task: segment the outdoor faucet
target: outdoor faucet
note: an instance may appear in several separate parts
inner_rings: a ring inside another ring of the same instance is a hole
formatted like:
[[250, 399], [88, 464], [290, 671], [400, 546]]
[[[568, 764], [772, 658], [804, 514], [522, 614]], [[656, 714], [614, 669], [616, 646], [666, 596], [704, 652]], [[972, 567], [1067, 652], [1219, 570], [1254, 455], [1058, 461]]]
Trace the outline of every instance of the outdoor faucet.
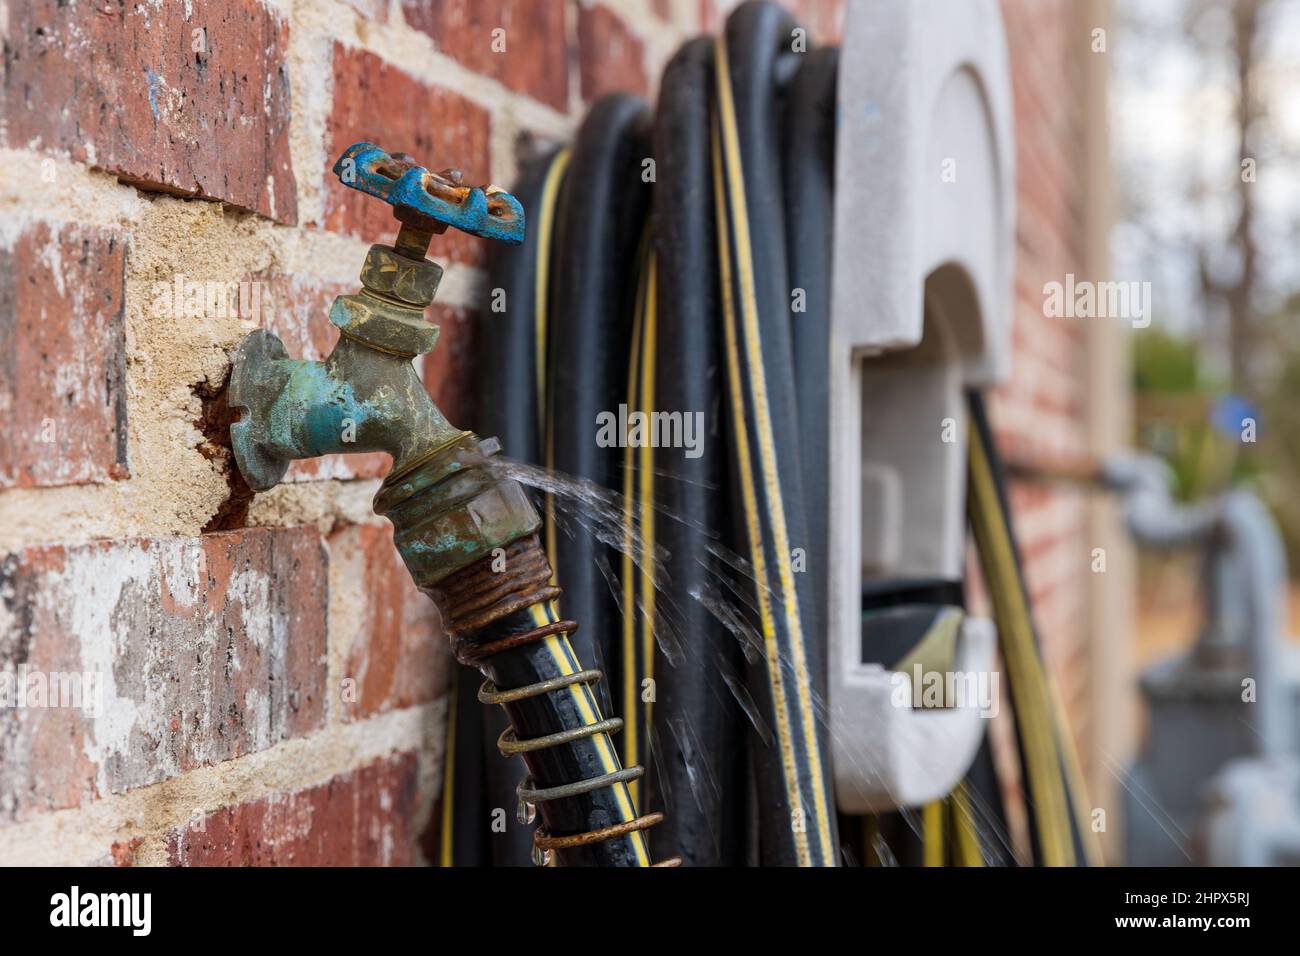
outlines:
[[[444, 270], [424, 257], [433, 235], [453, 226], [475, 235], [519, 244], [524, 238], [524, 213], [516, 198], [494, 187], [478, 188], [461, 185], [459, 170], [430, 173], [402, 154], [391, 155], [368, 143], [356, 143], [341, 156], [333, 170], [344, 184], [390, 203], [401, 226], [393, 246], [372, 245], [361, 271], [362, 290], [336, 298], [328, 317], [341, 333], [333, 352], [323, 361], [291, 359], [275, 334], [261, 329], [245, 338], [235, 359], [229, 394], [230, 405], [244, 413], [231, 429], [236, 462], [254, 491], [269, 490], [281, 480], [291, 460], [341, 452], [387, 451], [394, 466], [376, 500], [376, 510], [393, 518], [399, 548], [418, 586], [425, 590], [503, 546], [536, 531], [541, 521], [516, 482], [496, 482], [481, 468], [460, 474], [496, 449], [451, 425], [430, 397], [411, 360], [435, 347], [439, 330], [423, 316], [435, 295]], [[412, 508], [403, 507], [416, 490], [431, 490]]]
[[540, 806], [542, 821], [534, 840], [539, 862], [551, 852], [561, 864], [651, 866], [643, 832], [663, 814], [635, 815], [625, 785], [643, 774], [641, 767], [621, 768], [609, 735], [622, 727], [620, 718], [604, 719], [589, 687], [602, 673], [579, 666], [567, 637], [578, 625], [559, 619], [550, 563], [537, 537], [541, 521], [523, 487], [490, 463], [499, 445], [452, 426], [430, 398], [411, 360], [435, 347], [439, 329], [424, 318], [444, 271], [425, 257], [432, 237], [452, 226], [476, 236], [517, 244], [524, 240], [525, 214], [517, 198], [494, 186], [465, 187], [457, 170], [433, 173], [402, 155], [360, 141], [347, 149], [332, 169], [344, 184], [390, 204], [401, 227], [392, 246], [372, 245], [361, 270], [362, 290], [336, 298], [328, 316], [341, 335], [325, 361], [292, 359], [278, 337], [263, 329], [246, 336], [234, 359], [227, 401], [242, 417], [230, 427], [235, 460], [252, 490], [265, 491], [279, 483], [292, 460], [334, 453], [385, 451], [394, 461], [374, 500], [374, 510], [393, 522], [395, 543], [417, 586], [437, 602], [456, 657], [487, 675], [478, 699], [503, 705], [512, 723], [499, 742], [503, 754], [523, 756], [530, 772], [518, 789], [523, 820], [526, 806]]

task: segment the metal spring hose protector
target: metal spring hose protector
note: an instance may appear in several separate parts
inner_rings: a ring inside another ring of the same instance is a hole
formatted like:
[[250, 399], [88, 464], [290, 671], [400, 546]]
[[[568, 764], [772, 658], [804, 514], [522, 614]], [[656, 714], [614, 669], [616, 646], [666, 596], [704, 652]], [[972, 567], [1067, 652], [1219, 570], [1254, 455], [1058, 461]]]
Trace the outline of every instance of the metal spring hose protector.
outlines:
[[[504, 756], [510, 757], [564, 744], [600, 733], [614, 734], [620, 731], [625, 723], [621, 718], [609, 718], [595, 723], [535, 738], [520, 740], [512, 724], [498, 738], [498, 748]], [[644, 769], [638, 765], [621, 770], [559, 786], [542, 789], [535, 789], [531, 775], [524, 777], [516, 791], [522, 806], [575, 796], [618, 783], [626, 783], [644, 776]], [[555, 837], [548, 834], [544, 827], [539, 827], [534, 836], [534, 846], [541, 855], [553, 849], [587, 845], [631, 832], [647, 829], [665, 819], [662, 811], [643, 815], [633, 820], [573, 835]], [[594, 683], [604, 676], [599, 669], [587, 669], [565, 676], [541, 681], [506, 691], [498, 690], [491, 679], [485, 679], [478, 693], [478, 700], [485, 704], [505, 704], [545, 694], [580, 683]], [[540, 640], [550, 628], [539, 628], [527, 634]], [[575, 622], [560, 622], [567, 633], [576, 627]], [[679, 861], [673, 860], [661, 865], [676, 865]]]
[[[493, 659], [557, 637], [566, 638], [577, 629], [576, 621], [556, 620], [497, 636], [492, 625], [553, 600], [561, 590], [550, 584], [551, 569], [535, 534], [512, 544], [506, 551], [506, 571], [492, 571], [489, 563], [471, 567], [441, 583], [437, 600], [444, 611], [458, 661], [490, 673]], [[587, 797], [607, 788], [620, 787], [645, 775], [643, 767], [635, 765], [544, 787], [536, 787], [531, 770], [515, 790], [521, 806], [520, 822], [527, 822], [526, 807]], [[497, 745], [504, 756], [536, 757], [544, 751], [566, 747], [622, 730], [622, 718], [601, 718], [598, 712], [595, 720], [528, 737], [521, 737], [512, 722], [500, 735]], [[549, 853], [589, 847], [648, 829], [664, 819], [658, 811], [573, 833], [552, 835], [544, 823], [534, 833], [534, 862], [544, 863]], [[599, 669], [585, 668], [501, 690], [492, 676], [487, 676], [477, 694], [480, 702], [508, 707], [599, 681], [603, 675]], [[653, 865], [676, 866], [681, 861], [674, 859]]]

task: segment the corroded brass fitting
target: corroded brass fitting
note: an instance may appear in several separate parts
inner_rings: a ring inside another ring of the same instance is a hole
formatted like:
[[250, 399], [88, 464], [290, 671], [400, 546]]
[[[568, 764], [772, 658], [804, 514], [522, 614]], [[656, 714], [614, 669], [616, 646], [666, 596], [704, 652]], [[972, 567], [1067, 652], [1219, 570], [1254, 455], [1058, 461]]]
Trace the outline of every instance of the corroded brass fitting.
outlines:
[[493, 438], [482, 442], [468, 432], [401, 470], [394, 469], [374, 498], [374, 512], [389, 518], [395, 527], [395, 542], [417, 586], [439, 599], [433, 588], [454, 573], [493, 555], [495, 550], [536, 532], [542, 523], [523, 488], [513, 479], [502, 479], [493, 474], [486, 458], [499, 448]]
[[441, 266], [424, 258], [413, 259], [388, 246], [374, 244], [369, 251], [361, 272], [362, 291], [338, 297], [330, 310], [330, 321], [348, 336], [379, 349], [410, 358], [430, 351], [436, 343], [439, 330], [424, 318], [424, 311], [433, 301], [443, 273]]

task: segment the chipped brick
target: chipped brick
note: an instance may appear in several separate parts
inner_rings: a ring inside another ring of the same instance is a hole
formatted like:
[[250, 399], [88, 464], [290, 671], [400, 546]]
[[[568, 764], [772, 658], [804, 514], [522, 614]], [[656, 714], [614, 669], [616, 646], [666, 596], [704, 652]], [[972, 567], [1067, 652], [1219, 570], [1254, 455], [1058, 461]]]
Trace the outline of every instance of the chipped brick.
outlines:
[[0, 486], [42, 487], [103, 482], [127, 476], [124, 299], [125, 244], [122, 235], [114, 230], [72, 225], [54, 226], [39, 223], [28, 227], [6, 248], [0, 247], [0, 337], [5, 343], [0, 362]]
[[315, 528], [246, 530], [197, 538], [147, 539], [35, 548], [10, 556], [0, 569], [0, 671], [91, 674], [101, 689], [97, 711], [60, 707], [0, 708], [0, 817], [18, 818], [28, 811], [69, 807], [110, 792], [118, 793], [307, 734], [323, 725], [328, 579], [325, 550]]
[[413, 865], [422, 861], [417, 843], [424, 823], [418, 798], [418, 759], [407, 752], [334, 777], [325, 784], [226, 807], [204, 814], [167, 834], [169, 862], [175, 866], [346, 866]]
[[[440, 51], [454, 58], [478, 74], [496, 79], [512, 90], [524, 93], [561, 111], [567, 111], [569, 92], [564, 3], [532, 0], [403, 0], [403, 13], [408, 24], [431, 36]], [[494, 48], [494, 30], [503, 29], [504, 52]]]
[[57, 0], [30, 0], [10, 4], [5, 50], [3, 96], [7, 146], [61, 151], [146, 189], [219, 200], [290, 224], [296, 221], [296, 188], [289, 148], [291, 101], [287, 66], [288, 24], [258, 0], [210, 0], [204, 3], [72, 4]]
[[363, 598], [359, 626], [340, 637], [346, 644], [340, 680], [350, 680], [349, 693], [342, 697], [342, 711], [349, 720], [432, 701], [443, 691], [447, 670], [446, 638], [433, 602], [416, 588], [394, 546], [391, 524], [376, 525], [352, 525], [336, 531], [328, 538], [333, 572], [361, 582]]

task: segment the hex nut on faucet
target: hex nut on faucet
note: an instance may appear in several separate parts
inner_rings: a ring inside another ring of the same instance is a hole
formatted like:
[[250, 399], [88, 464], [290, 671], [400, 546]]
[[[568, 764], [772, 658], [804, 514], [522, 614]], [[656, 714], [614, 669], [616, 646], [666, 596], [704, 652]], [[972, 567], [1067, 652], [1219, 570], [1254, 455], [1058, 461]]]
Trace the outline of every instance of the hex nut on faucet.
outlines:
[[443, 273], [442, 267], [426, 259], [416, 261], [400, 254], [390, 247], [376, 244], [371, 247], [363, 265], [360, 278], [364, 286], [371, 291], [390, 296], [404, 303], [421, 308], [428, 306], [435, 298]]

